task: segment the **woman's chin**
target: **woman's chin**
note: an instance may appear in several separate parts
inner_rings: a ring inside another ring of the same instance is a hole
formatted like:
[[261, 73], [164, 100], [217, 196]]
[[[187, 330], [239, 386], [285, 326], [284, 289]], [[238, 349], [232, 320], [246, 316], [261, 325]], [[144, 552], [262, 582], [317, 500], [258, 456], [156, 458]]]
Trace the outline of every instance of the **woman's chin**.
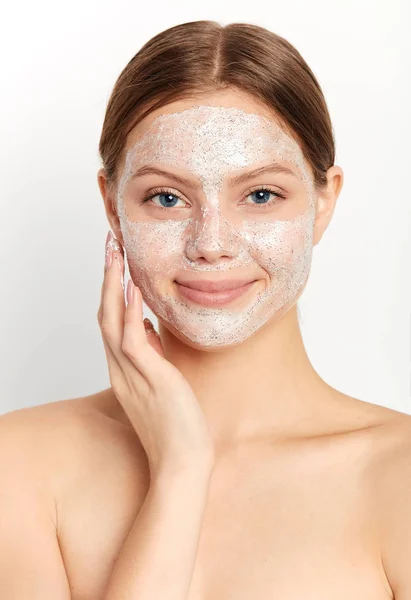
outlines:
[[[241, 344], [244, 340], [239, 341], [235, 343], [227, 343], [223, 340], [214, 339], [212, 342], [203, 342], [205, 343], [197, 342], [190, 338], [188, 332], [185, 334], [170, 323], [166, 322], [159, 318], [159, 331], [161, 339], [167, 339], [168, 333], [172, 335], [185, 345], [190, 347], [190, 348], [204, 352], [217, 353], [220, 351], [235, 347]], [[202, 332], [202, 337], [207, 338], [203, 327]], [[198, 334], [193, 333], [193, 339]]]

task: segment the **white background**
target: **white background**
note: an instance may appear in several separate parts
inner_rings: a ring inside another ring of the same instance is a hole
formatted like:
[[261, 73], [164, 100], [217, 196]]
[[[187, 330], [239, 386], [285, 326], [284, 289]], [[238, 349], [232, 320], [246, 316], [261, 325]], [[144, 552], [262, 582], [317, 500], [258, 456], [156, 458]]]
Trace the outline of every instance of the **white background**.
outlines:
[[337, 163], [345, 172], [345, 181], [332, 222], [314, 253], [310, 279], [299, 303], [303, 336], [312, 364], [324, 379], [339, 390], [362, 399], [411, 414], [410, 371], [411, 244], [410, 151], [410, 3], [405, 0], [333, 2], [316, 0], [287, 2], [206, 2], [207, 8], [193, 2], [80, 1], [65, 3], [37, 0], [9, 4], [2, 12], [0, 30], [1, 90], [0, 98], [1, 240], [1, 386], [0, 413], [23, 407], [94, 393], [110, 385], [106, 360], [96, 316], [100, 299], [107, 221], [96, 177], [99, 168], [98, 143], [107, 102], [116, 78], [129, 60], [149, 38], [168, 27], [187, 21], [210, 19], [221, 23], [248, 22], [266, 27], [289, 40], [298, 49], [320, 81], [332, 118], [337, 144]]

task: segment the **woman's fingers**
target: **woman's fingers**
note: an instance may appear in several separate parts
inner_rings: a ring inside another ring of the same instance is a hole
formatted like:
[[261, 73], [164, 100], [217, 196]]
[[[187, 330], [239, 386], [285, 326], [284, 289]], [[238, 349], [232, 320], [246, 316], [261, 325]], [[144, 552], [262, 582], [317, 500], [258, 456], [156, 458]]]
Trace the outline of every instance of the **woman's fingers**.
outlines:
[[[106, 262], [99, 314], [99, 321], [108, 360], [110, 359], [109, 370], [118, 381], [122, 379], [129, 385], [147, 385], [146, 379], [149, 375], [149, 371], [143, 366], [152, 364], [153, 355], [158, 356], [148, 341], [143, 321], [142, 297], [139, 291], [136, 295], [136, 301], [127, 311], [124, 299], [124, 253], [120, 244], [109, 231], [106, 242]], [[130, 279], [129, 285], [133, 285]]]
[[145, 385], [144, 377], [138, 371], [122, 349], [123, 340], [125, 307], [123, 283], [124, 279], [124, 255], [121, 246], [109, 231], [106, 242], [106, 257], [104, 276], [102, 287], [101, 304], [99, 312], [100, 318], [100, 326], [107, 357], [111, 383], [116, 394], [120, 397], [128, 394], [129, 390], [136, 385]]
[[[110, 379], [114, 387], [124, 386], [124, 378], [123, 371], [118, 359], [119, 353], [114, 352], [106, 336], [107, 331], [109, 331], [108, 337], [111, 339], [115, 336], [115, 330], [110, 329], [109, 314], [107, 310], [107, 298], [110, 291], [109, 289], [113, 282], [113, 277], [111, 272], [113, 257], [111, 257], [111, 267], [108, 269], [107, 259], [108, 255], [108, 244], [113, 237], [110, 231], [106, 238], [104, 276], [101, 288], [101, 292], [100, 303], [97, 315], [97, 319], [102, 333], [102, 338], [106, 355]], [[121, 301], [117, 300], [121, 308]], [[123, 312], [124, 310], [124, 298], [123, 300]], [[118, 286], [115, 286], [118, 293]], [[123, 360], [128, 360], [125, 356]], [[120, 279], [120, 287], [121, 285], [121, 277]]]
[[121, 246], [113, 237], [110, 231], [106, 243], [106, 264], [102, 292], [101, 329], [113, 352], [117, 356], [117, 360], [121, 363], [121, 357], [119, 353], [121, 346], [123, 325], [125, 308], [124, 293], [122, 282], [124, 278], [124, 261]]
[[153, 374], [158, 370], [160, 356], [164, 356], [162, 352], [157, 352], [150, 338], [156, 334], [151, 333], [147, 334], [142, 315], [143, 311], [141, 291], [130, 279], [127, 288], [127, 296], [128, 302], [124, 316], [124, 326], [122, 346], [122, 350], [134, 365], [147, 379], [152, 386], [155, 383]]

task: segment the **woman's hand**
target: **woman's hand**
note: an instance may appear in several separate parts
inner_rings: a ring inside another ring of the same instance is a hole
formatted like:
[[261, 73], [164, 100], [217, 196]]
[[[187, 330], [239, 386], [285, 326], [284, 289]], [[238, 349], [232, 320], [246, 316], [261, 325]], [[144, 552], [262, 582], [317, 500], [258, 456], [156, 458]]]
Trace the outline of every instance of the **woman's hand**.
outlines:
[[198, 401], [190, 385], [177, 368], [165, 359], [160, 338], [153, 328], [146, 331], [143, 319], [142, 293], [129, 279], [127, 293], [128, 304], [126, 308], [124, 298], [124, 254], [121, 246], [109, 231], [106, 242], [106, 262], [98, 318], [108, 363], [110, 380], [113, 391], [128, 417], [146, 452], [152, 478], [164, 472], [168, 473], [200, 466], [212, 467], [214, 460], [214, 449], [209, 429]]

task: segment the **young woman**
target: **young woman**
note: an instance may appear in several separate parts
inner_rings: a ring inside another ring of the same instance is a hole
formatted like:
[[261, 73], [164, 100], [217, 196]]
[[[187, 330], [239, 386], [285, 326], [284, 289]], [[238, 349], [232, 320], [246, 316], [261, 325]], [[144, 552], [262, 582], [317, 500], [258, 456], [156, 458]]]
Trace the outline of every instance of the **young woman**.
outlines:
[[[0, 419], [1, 474], [0, 597], [16, 600], [135, 600], [244, 600], [248, 599], [407, 600], [411, 594], [411, 429], [408, 415], [347, 396], [328, 385], [313, 368], [303, 345], [296, 304], [308, 280], [313, 250], [329, 224], [343, 181], [343, 171], [334, 164], [335, 149], [331, 121], [318, 81], [299, 53], [285, 39], [254, 25], [201, 21], [179, 25], [153, 37], [132, 59], [117, 80], [107, 108], [100, 144], [102, 164], [97, 177], [110, 227], [106, 243], [104, 280], [98, 314], [112, 387], [93, 395], [8, 413]], [[142, 317], [142, 299], [159, 319], [159, 334]], [[124, 286], [125, 259], [132, 279]]]

